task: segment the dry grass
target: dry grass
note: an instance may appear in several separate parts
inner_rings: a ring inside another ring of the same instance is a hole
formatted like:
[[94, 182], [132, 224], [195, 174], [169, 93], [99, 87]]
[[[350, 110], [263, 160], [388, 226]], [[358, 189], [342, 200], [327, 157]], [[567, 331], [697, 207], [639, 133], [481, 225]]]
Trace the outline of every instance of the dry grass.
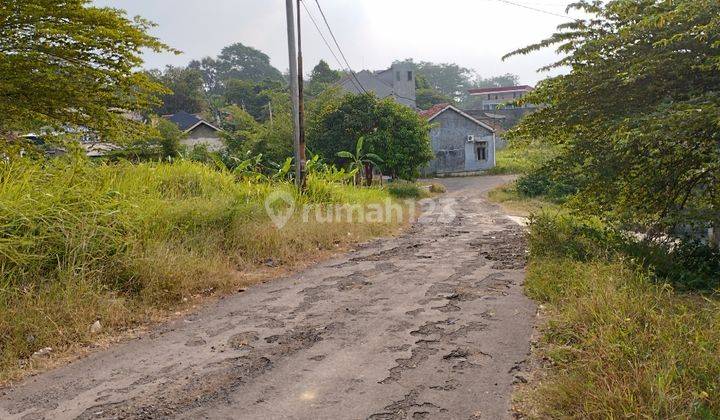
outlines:
[[498, 187], [488, 192], [488, 197], [490, 201], [497, 203], [509, 214], [515, 216], [528, 217], [534, 214], [545, 212], [561, 212], [565, 211], [561, 206], [538, 198], [530, 198], [521, 196], [518, 192], [515, 186], [515, 182]]
[[[317, 175], [310, 180], [310, 195], [298, 196], [287, 183], [256, 183], [239, 181], [229, 174], [191, 163], [95, 166], [82, 161], [65, 162], [58, 160], [41, 165], [23, 162], [0, 165], [0, 362], [0, 381], [14, 378], [49, 361], [31, 356], [37, 350], [51, 346], [55, 358], [63, 358], [85, 345], [98, 342], [201, 301], [206, 296], [230, 292], [254, 280], [268, 278], [257, 269], [275, 264], [287, 268], [368, 238], [393, 232], [399, 223], [321, 223], [311, 218], [306, 224], [296, 215], [281, 231], [272, 225], [264, 209], [264, 200], [270, 192], [280, 189], [294, 195], [300, 203], [377, 203], [389, 198], [386, 192], [375, 188], [361, 189], [327, 182]], [[98, 319], [103, 326], [101, 334], [92, 334], [89, 327]]]
[[720, 418], [720, 299], [713, 295], [679, 293], [669, 285], [654, 282], [652, 275], [633, 262], [620, 259], [606, 260], [600, 257], [581, 260], [558, 254], [559, 244], [553, 243], [553, 235], [545, 236], [536, 232], [530, 236], [534, 250], [551, 250], [533, 254], [528, 270], [526, 288], [528, 295], [542, 303], [546, 320], [536, 355], [542, 367], [530, 387], [521, 396], [526, 416], [546, 418]]

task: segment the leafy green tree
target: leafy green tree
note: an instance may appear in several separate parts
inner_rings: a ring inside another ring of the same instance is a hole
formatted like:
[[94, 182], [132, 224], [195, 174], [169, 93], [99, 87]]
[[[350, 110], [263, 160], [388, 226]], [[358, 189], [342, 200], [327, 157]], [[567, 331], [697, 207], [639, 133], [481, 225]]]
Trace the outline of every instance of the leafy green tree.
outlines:
[[330, 84], [334, 83], [340, 80], [341, 76], [341, 72], [331, 69], [327, 62], [321, 59], [317, 65], [312, 69], [310, 80], [315, 83]]
[[257, 83], [268, 81], [284, 83], [283, 73], [271, 65], [269, 57], [259, 50], [246, 46], [241, 43], [236, 43], [223, 48], [219, 56], [215, 59], [207, 57], [199, 61], [195, 60], [189, 64], [190, 69], [200, 70], [206, 89], [213, 94], [221, 94], [226, 80], [235, 79]]
[[715, 0], [663, 0], [629, 1], [614, 0], [604, 4], [597, 2], [580, 2], [573, 6], [591, 15], [588, 19], [561, 25], [558, 32], [546, 40], [510, 54], [524, 54], [549, 46], [557, 46], [566, 56], [545, 69], [564, 67], [570, 68], [569, 74], [548, 78], [522, 101], [546, 104], [537, 112], [525, 117], [511, 135], [516, 140], [539, 138], [559, 145], [563, 153], [548, 166], [562, 179], [573, 178], [579, 189], [576, 202], [578, 207], [635, 225], [651, 226], [658, 230], [670, 229], [679, 224], [719, 225], [720, 217], [720, 19], [720, 3]]
[[271, 91], [279, 92], [284, 88], [280, 82], [267, 80], [257, 83], [249, 81], [237, 79], [230, 79], [225, 82], [224, 97], [227, 104], [239, 106], [244, 109], [258, 121], [264, 121], [270, 118], [270, 111]]
[[433, 158], [429, 142], [429, 124], [413, 110], [389, 99], [379, 100], [372, 93], [357, 95], [347, 94], [338, 100], [329, 101], [312, 114], [308, 122], [308, 145], [311, 150], [324, 156], [329, 162], [341, 165], [345, 163], [343, 158], [338, 157], [338, 152], [356, 149], [355, 139], [364, 137], [363, 153], [373, 153], [382, 159], [383, 172], [405, 179], [417, 178], [419, 169]]
[[428, 83], [426, 78], [422, 75], [418, 74], [416, 77], [416, 103], [419, 109], [428, 109], [437, 104], [446, 103], [454, 103], [453, 99], [439, 91], [435, 89]]
[[278, 164], [283, 162], [294, 154], [293, 145], [293, 125], [289, 95], [283, 92], [269, 92], [270, 98], [273, 109], [273, 119], [258, 124], [247, 112], [236, 106], [232, 106], [225, 109], [227, 113], [225, 124], [233, 130], [226, 134], [226, 141], [230, 153], [239, 156], [251, 156], [262, 155], [267, 165]]
[[309, 82], [307, 84], [307, 91], [308, 95], [317, 96], [332, 84], [340, 80], [341, 78], [341, 72], [331, 69], [327, 62], [321, 60], [313, 69], [311, 73]]
[[196, 114], [207, 110], [208, 105], [205, 93], [203, 89], [203, 83], [202, 74], [197, 70], [181, 67], [167, 66], [163, 72], [156, 70], [151, 71], [150, 74], [172, 92], [162, 96], [163, 104], [157, 108], [155, 112], [160, 115], [174, 114], [180, 111], [185, 111], [189, 113]]
[[479, 76], [475, 79], [474, 83], [474, 87], [481, 88], [504, 87], [511, 86], [515, 86], [519, 85], [519, 76], [515, 74], [509, 73], [505, 73], [507, 74], [485, 78]]
[[146, 33], [153, 23], [138, 17], [130, 21], [123, 11], [113, 8], [93, 7], [91, 0], [3, 0], [0, 4], [0, 113], [0, 132], [27, 128], [33, 125], [68, 125], [83, 126], [102, 133], [117, 133], [140, 129], [143, 125], [126, 120], [122, 115], [123, 111], [143, 111], [155, 107], [164, 88], [144, 73], [135, 71], [142, 63], [141, 54], [145, 48], [157, 52], [172, 51], [169, 47]]
[[216, 61], [213, 57], [205, 57], [200, 60], [193, 60], [188, 64], [188, 68], [199, 71], [203, 80], [204, 89], [211, 94], [220, 94], [222, 89], [222, 85]]

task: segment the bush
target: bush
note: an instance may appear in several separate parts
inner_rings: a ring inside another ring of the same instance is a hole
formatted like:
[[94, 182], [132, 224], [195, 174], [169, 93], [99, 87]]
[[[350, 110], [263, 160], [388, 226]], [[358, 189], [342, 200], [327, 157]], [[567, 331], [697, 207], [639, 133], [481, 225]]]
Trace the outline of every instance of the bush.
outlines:
[[565, 258], [585, 262], [594, 260], [611, 261], [631, 260], [649, 271], [655, 282], [668, 283], [685, 290], [712, 290], [720, 287], [720, 252], [702, 243], [691, 241], [686, 241], [667, 243], [639, 239], [614, 227], [608, 226], [599, 219], [568, 215], [556, 215], [542, 214], [533, 218], [530, 245], [531, 254], [540, 257]]
[[419, 175], [419, 170], [433, 158], [429, 136], [429, 123], [413, 110], [388, 99], [381, 100], [371, 93], [357, 95], [347, 94], [336, 100], [330, 101], [313, 113], [307, 124], [308, 148], [321, 155], [329, 162], [338, 165], [343, 165], [348, 163], [346, 158], [339, 157], [338, 153], [344, 151], [355, 151], [356, 139], [364, 137], [363, 154], [370, 153], [378, 155], [382, 160], [381, 168], [383, 173], [408, 180], [415, 180]]
[[520, 194], [530, 198], [535, 197], [544, 196], [555, 202], [562, 202], [569, 196], [575, 193], [577, 189], [572, 183], [572, 181], [561, 179], [554, 175], [548, 167], [540, 167], [520, 177], [517, 181], [517, 189]]
[[388, 184], [387, 190], [393, 197], [400, 198], [421, 198], [426, 195], [424, 190], [420, 186], [415, 183], [406, 181], [395, 181]]

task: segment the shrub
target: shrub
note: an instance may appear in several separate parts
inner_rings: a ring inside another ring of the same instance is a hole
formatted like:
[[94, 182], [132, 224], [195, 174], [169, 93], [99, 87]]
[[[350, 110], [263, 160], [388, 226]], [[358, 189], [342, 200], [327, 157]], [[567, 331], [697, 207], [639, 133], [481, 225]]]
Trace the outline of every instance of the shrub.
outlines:
[[415, 183], [406, 181], [395, 181], [390, 183], [389, 183], [387, 188], [389, 193], [394, 197], [399, 198], [421, 198], [426, 195], [422, 188]]
[[606, 261], [631, 260], [648, 270], [655, 281], [669, 283], [684, 290], [712, 290], [720, 286], [720, 252], [698, 242], [688, 241], [665, 243], [648, 240], [641, 240], [634, 236], [604, 223], [600, 219], [569, 215], [557, 215], [541, 214], [533, 218], [530, 245], [531, 254], [539, 257], [568, 258], [577, 261], [601, 260]]
[[520, 177], [517, 181], [517, 189], [520, 194], [529, 197], [536, 197], [543, 196], [557, 202], [563, 201], [569, 196], [575, 193], [577, 189], [570, 181], [555, 176], [548, 167], [543, 166], [528, 173]]

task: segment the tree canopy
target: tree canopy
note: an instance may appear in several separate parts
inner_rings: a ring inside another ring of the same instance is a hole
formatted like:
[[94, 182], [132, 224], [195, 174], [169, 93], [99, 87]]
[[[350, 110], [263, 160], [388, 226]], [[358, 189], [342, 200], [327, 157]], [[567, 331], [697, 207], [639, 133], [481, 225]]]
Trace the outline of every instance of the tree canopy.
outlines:
[[317, 65], [313, 69], [310, 75], [310, 79], [307, 85], [307, 93], [313, 96], [317, 96], [329, 86], [341, 79], [341, 72], [333, 69], [328, 64], [328, 63], [321, 59]]
[[203, 81], [202, 74], [197, 70], [188, 68], [180, 67], [167, 66], [164, 72], [154, 70], [149, 73], [171, 91], [163, 96], [162, 99], [163, 104], [156, 108], [155, 112], [160, 115], [173, 114], [180, 111], [185, 111], [191, 113], [200, 113], [207, 109], [207, 102], [205, 93], [203, 89]]
[[515, 86], [519, 85], [519, 76], [515, 74], [509, 73], [505, 73], [507, 74], [497, 76], [493, 76], [485, 78], [481, 76], [477, 77], [474, 82], [474, 87], [479, 88], [505, 87], [510, 86]]
[[0, 113], [0, 132], [27, 128], [31, 125], [72, 125], [83, 126], [102, 132], [119, 131], [132, 124], [122, 118], [122, 112], [144, 110], [156, 105], [163, 88], [146, 74], [135, 70], [142, 63], [141, 54], [144, 48], [159, 52], [172, 50], [156, 38], [146, 34], [152, 23], [140, 18], [129, 19], [123, 11], [113, 8], [93, 7], [90, 0], [3, 0], [0, 4]]
[[446, 103], [451, 103], [455, 102], [452, 98], [444, 94], [431, 86], [423, 75], [417, 74], [415, 78], [416, 84], [416, 101], [417, 107], [424, 110], [428, 109], [437, 104]]
[[372, 153], [380, 157], [383, 162], [379, 165], [385, 173], [405, 179], [413, 179], [417, 177], [421, 167], [429, 162], [433, 156], [430, 146], [428, 123], [413, 110], [388, 99], [380, 100], [372, 93], [358, 95], [348, 94], [337, 100], [329, 101], [310, 116], [308, 123], [308, 146], [312, 151], [320, 154], [330, 162], [342, 165], [348, 162], [337, 156], [339, 152], [354, 150], [358, 139], [364, 137], [362, 154]]
[[231, 79], [238, 79], [258, 83], [266, 80], [284, 82], [283, 74], [271, 65], [269, 57], [264, 53], [254, 48], [236, 43], [223, 48], [217, 58], [206, 57], [201, 60], [195, 60], [188, 64], [190, 68], [199, 70], [202, 74], [206, 89], [212, 93], [219, 93], [225, 81]]
[[522, 101], [545, 104], [539, 111], [526, 117], [511, 134], [514, 139], [540, 139], [558, 144], [563, 153], [548, 166], [559, 177], [573, 180], [579, 190], [576, 202], [579, 208], [591, 209], [622, 221], [660, 228], [671, 228], [679, 224], [717, 224], [720, 219], [720, 15], [720, 4], [715, 0], [657, 0], [627, 1], [615, 0], [604, 4], [597, 2], [580, 2], [574, 6], [590, 14], [591, 18], [561, 25], [558, 32], [542, 42], [511, 53], [523, 54], [553, 45], [566, 56], [545, 68], [570, 67], [570, 73], [545, 80]]

